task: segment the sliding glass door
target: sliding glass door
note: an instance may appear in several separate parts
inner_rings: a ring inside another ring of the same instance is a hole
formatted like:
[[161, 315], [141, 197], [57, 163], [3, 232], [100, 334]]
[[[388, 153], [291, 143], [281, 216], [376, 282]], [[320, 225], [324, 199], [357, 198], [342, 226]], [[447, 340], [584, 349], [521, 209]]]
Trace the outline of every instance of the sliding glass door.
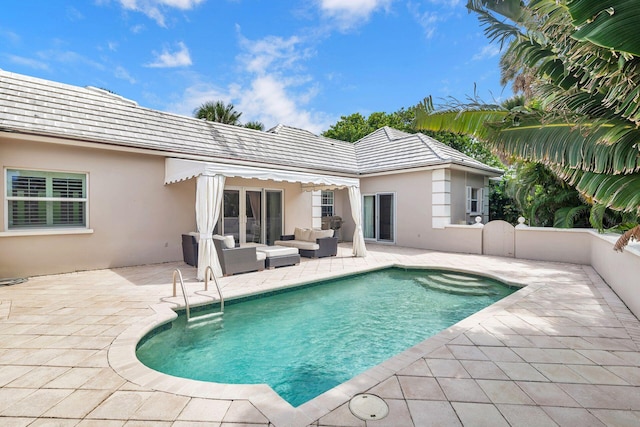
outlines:
[[222, 234], [234, 236], [235, 241], [241, 244], [251, 243], [264, 244], [271, 244], [282, 235], [283, 205], [283, 199], [282, 190], [272, 190], [253, 188], [229, 188], [224, 190], [223, 214], [221, 220]]
[[263, 243], [262, 234], [262, 198], [262, 190], [245, 190], [245, 205], [244, 238], [240, 243]]
[[381, 242], [386, 242], [395, 243], [395, 193], [378, 193], [363, 196], [363, 232], [365, 239], [369, 239]]
[[266, 244], [272, 246], [276, 240], [280, 240], [281, 236], [283, 233], [283, 190], [265, 190], [266, 208], [266, 216], [265, 220], [266, 230]]

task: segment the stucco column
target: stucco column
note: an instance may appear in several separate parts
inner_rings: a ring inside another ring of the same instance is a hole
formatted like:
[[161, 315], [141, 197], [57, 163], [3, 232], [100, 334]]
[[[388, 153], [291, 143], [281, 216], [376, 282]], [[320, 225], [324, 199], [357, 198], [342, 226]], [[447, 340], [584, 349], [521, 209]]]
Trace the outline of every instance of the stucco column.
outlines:
[[443, 228], [451, 223], [451, 171], [447, 169], [437, 169], [432, 172], [432, 228]]

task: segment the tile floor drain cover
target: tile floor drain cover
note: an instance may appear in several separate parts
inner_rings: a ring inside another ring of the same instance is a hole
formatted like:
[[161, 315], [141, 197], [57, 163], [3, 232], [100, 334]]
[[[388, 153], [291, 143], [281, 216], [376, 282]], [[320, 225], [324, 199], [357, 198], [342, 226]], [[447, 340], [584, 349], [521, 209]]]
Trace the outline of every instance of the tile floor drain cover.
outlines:
[[375, 420], [382, 419], [388, 415], [388, 406], [384, 400], [377, 396], [370, 394], [360, 394], [355, 396], [350, 400], [349, 407], [350, 411], [357, 417], [362, 420]]

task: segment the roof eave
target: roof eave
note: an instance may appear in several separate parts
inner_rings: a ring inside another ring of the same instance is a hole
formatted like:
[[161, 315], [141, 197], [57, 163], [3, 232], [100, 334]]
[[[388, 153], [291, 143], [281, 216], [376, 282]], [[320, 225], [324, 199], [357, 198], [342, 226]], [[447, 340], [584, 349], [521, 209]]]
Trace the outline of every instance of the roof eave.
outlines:
[[116, 143], [112, 141], [102, 140], [95, 138], [84, 138], [67, 135], [44, 132], [29, 132], [12, 128], [0, 127], [0, 136], [5, 134], [8, 138], [80, 147], [142, 154], [185, 159], [245, 165], [260, 166], [286, 170], [324, 174], [328, 173], [348, 177], [359, 177], [358, 173], [351, 170], [335, 169], [323, 169], [270, 162], [263, 162], [251, 160], [227, 157], [204, 155], [175, 151], [160, 150], [152, 148], [135, 146], [128, 143]]
[[400, 166], [396, 168], [385, 168], [371, 169], [360, 173], [361, 178], [362, 177], [397, 174], [404, 173], [417, 172], [429, 170], [448, 168], [458, 170], [468, 171], [482, 175], [493, 177], [498, 177], [504, 174], [504, 171], [487, 166], [484, 168], [466, 163], [451, 161], [442, 161], [440, 162], [434, 162], [418, 165], [404, 166]]

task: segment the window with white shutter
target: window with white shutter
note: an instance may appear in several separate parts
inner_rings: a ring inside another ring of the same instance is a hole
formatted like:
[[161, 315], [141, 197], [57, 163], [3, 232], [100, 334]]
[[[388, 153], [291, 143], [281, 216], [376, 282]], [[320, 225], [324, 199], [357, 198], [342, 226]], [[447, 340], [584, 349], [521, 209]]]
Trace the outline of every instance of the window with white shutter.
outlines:
[[79, 228], [87, 226], [87, 174], [7, 169], [6, 198], [9, 230], [47, 228]]
[[483, 188], [475, 188], [468, 186], [466, 188], [466, 214], [478, 214], [482, 213], [483, 203]]

